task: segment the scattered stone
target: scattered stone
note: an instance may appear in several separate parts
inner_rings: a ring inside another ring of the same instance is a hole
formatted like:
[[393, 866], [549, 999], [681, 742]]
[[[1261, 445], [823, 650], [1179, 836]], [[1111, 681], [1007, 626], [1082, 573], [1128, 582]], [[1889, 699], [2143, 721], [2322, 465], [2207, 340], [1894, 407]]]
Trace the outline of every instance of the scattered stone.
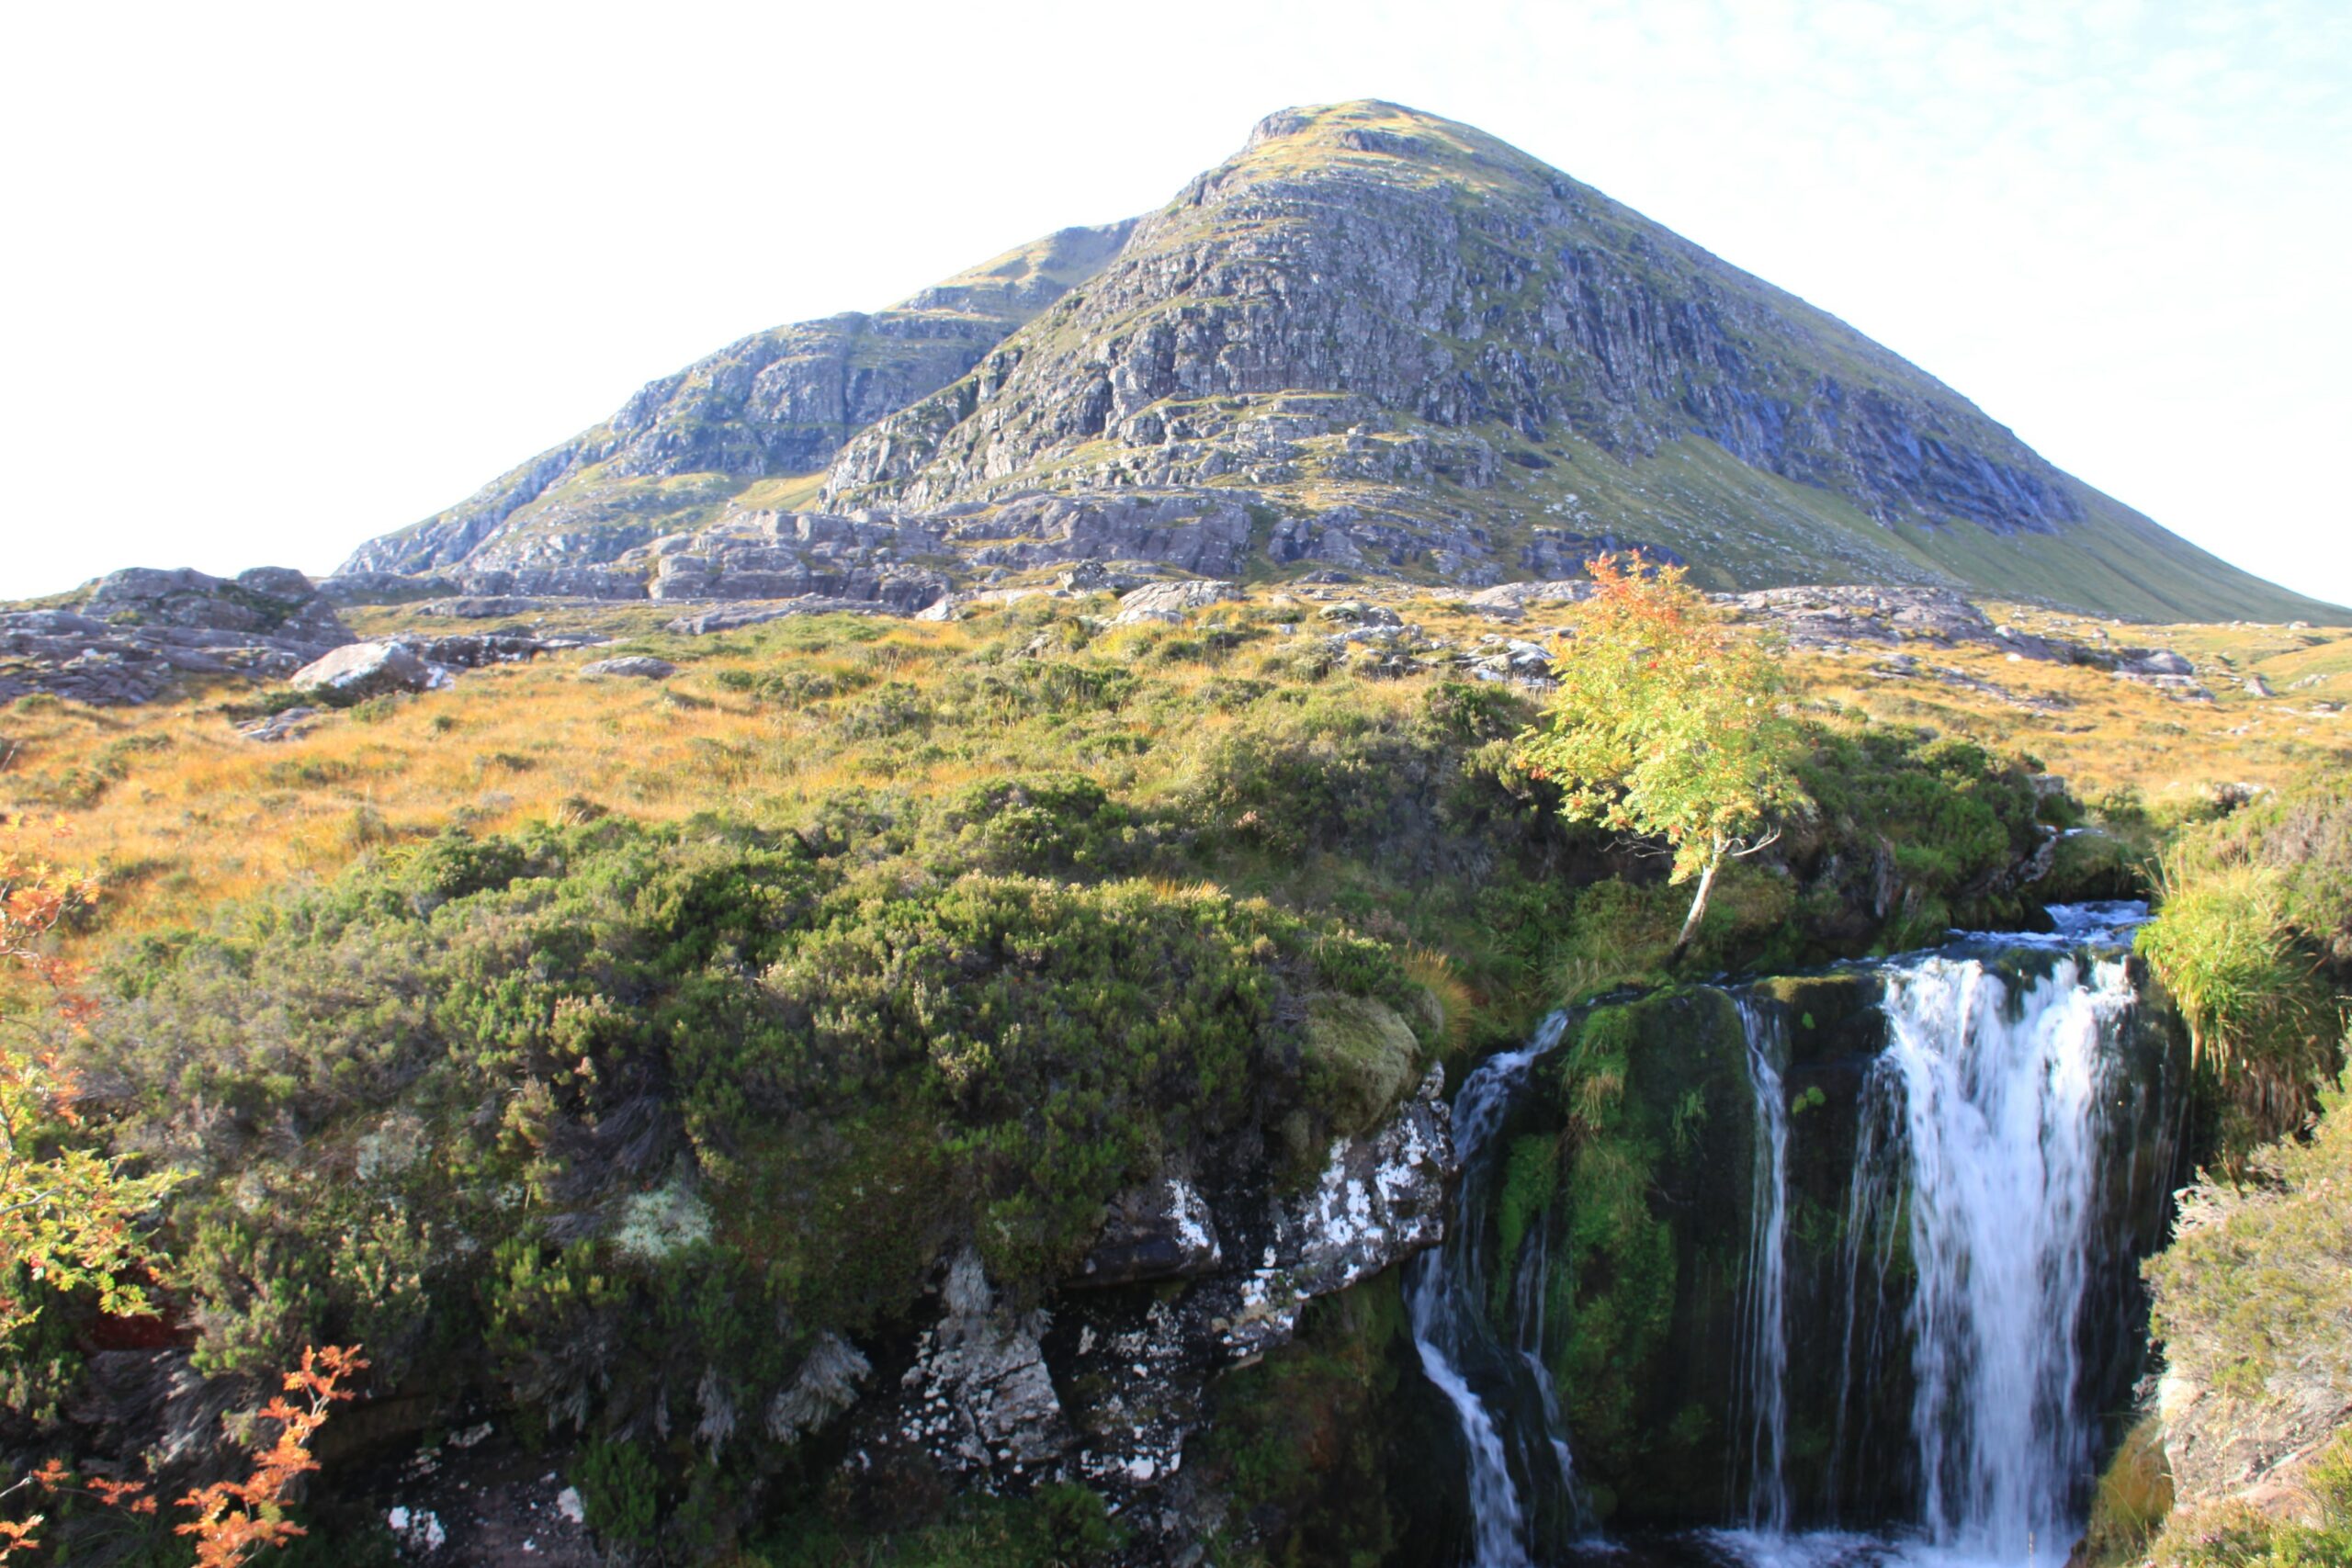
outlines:
[[432, 666], [451, 671], [533, 660], [559, 645], [534, 637], [511, 634], [463, 634], [448, 637], [422, 638], [408, 635], [393, 639]]
[[1468, 594], [1457, 601], [1462, 608], [1495, 618], [1514, 621], [1520, 619], [1531, 605], [1540, 603], [1576, 603], [1592, 594], [1593, 583], [1577, 579], [1503, 583]]
[[427, 1554], [438, 1552], [447, 1542], [447, 1532], [435, 1512], [424, 1509], [412, 1510], [408, 1507], [396, 1506], [388, 1511], [386, 1523], [406, 1550]]
[[2262, 699], [2273, 698], [2277, 694], [2266, 678], [2258, 673], [2246, 677], [2242, 685], [2248, 695]]
[[882, 603], [869, 600], [842, 600], [812, 595], [782, 603], [708, 611], [695, 615], [681, 617], [668, 623], [665, 629], [678, 636], [704, 636], [799, 615], [835, 614], [867, 615], [899, 614]]
[[1056, 589], [1074, 595], [1099, 592], [1125, 592], [1148, 581], [1133, 572], [1114, 570], [1097, 560], [1089, 559], [1057, 576]]
[[413, 613], [422, 616], [469, 619], [492, 619], [543, 611], [548, 607], [548, 602], [541, 599], [507, 595], [478, 597], [458, 597], [435, 600], [417, 605]]
[[1358, 601], [1343, 601], [1325, 606], [1317, 612], [1318, 618], [1363, 626], [1396, 626], [1402, 624], [1402, 617], [1387, 606]]
[[650, 656], [626, 656], [594, 661], [582, 665], [575, 673], [583, 677], [626, 677], [658, 681], [668, 679], [676, 672], [676, 666], [669, 661]]
[[322, 711], [308, 705], [288, 708], [260, 720], [239, 726], [237, 732], [243, 739], [262, 743], [280, 743], [299, 739], [311, 731]]

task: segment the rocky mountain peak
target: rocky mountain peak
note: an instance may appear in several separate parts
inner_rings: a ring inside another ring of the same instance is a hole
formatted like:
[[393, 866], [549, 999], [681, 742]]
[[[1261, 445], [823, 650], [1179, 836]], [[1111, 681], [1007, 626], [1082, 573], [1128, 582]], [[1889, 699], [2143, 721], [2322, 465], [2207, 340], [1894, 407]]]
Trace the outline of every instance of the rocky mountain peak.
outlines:
[[[2053, 467], [1958, 393], [1854, 330], [1482, 130], [1382, 100], [1280, 110], [1259, 122], [1240, 150], [1138, 220], [1057, 232], [946, 279], [889, 310], [774, 329], [649, 386], [605, 424], [498, 479], [460, 507], [362, 548], [345, 570], [515, 572], [518, 592], [592, 567], [630, 572], [778, 520], [816, 515], [815, 534], [888, 527], [984, 570], [1104, 558], [1209, 562], [1213, 572], [1339, 566], [1478, 586], [1573, 573], [1597, 550], [1638, 543], [1722, 592], [1822, 581], [1949, 587], [2145, 618], [2327, 618], [2330, 610], [2237, 572]], [[825, 570], [788, 542], [746, 569], [672, 571], [673, 583], [816, 580]]]

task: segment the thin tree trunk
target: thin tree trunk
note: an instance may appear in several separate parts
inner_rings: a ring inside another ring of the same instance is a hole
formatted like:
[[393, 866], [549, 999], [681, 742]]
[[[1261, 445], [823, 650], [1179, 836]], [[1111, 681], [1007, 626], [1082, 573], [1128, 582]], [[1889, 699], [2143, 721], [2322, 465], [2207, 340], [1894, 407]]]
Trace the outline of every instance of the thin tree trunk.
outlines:
[[1711, 857], [1702, 874], [1687, 918], [1669, 957], [1669, 964], [1679, 962], [1690, 943], [1702, 919], [1713, 882], [1724, 857], [1723, 850], [1719, 844]]

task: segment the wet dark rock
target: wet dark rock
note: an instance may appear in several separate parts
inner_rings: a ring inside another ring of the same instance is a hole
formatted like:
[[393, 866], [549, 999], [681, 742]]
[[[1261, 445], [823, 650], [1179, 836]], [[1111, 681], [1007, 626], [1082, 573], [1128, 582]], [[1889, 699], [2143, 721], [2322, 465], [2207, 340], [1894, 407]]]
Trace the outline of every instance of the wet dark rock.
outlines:
[[1122, 1195], [1112, 1206], [1102, 1234], [1084, 1260], [1073, 1284], [1104, 1286], [1171, 1279], [1189, 1279], [1215, 1271], [1224, 1261], [1213, 1214], [1196, 1188], [1182, 1179], [1170, 1175], [1154, 1183]]
[[1217, 1375], [1289, 1341], [1306, 1302], [1356, 1286], [1441, 1241], [1454, 1159], [1442, 1074], [1432, 1073], [1401, 1108], [1360, 1137], [1336, 1141], [1313, 1184], [1292, 1197], [1271, 1195], [1262, 1170], [1234, 1168], [1202, 1182], [1171, 1173], [1117, 1200], [1080, 1275], [1033, 1310], [1020, 1311], [991, 1284], [978, 1256], [967, 1252], [948, 1262], [939, 1281], [939, 1311], [894, 1379], [878, 1384], [850, 1414], [846, 1445], [875, 1475], [950, 1473], [982, 1490], [1019, 1489], [1058, 1475], [1082, 1480], [1102, 1492], [1145, 1537], [1143, 1561], [1177, 1561], [1197, 1524], [1184, 1510], [1186, 1446], [1205, 1419], [1208, 1385]]

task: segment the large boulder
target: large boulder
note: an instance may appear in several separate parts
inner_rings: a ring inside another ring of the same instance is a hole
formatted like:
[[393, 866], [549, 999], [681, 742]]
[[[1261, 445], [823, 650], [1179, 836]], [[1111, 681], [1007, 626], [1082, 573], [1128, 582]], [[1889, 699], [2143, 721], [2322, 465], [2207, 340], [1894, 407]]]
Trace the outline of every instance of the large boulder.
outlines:
[[362, 642], [341, 647], [294, 673], [289, 683], [299, 690], [317, 692], [331, 702], [350, 703], [381, 695], [423, 691], [432, 683], [432, 670], [424, 660], [402, 644], [391, 642]]
[[1151, 583], [1122, 594], [1119, 612], [1111, 621], [1114, 626], [1138, 624], [1150, 621], [1176, 622], [1193, 610], [1239, 597], [1239, 589], [1230, 581], [1213, 580], [1193, 580]]

